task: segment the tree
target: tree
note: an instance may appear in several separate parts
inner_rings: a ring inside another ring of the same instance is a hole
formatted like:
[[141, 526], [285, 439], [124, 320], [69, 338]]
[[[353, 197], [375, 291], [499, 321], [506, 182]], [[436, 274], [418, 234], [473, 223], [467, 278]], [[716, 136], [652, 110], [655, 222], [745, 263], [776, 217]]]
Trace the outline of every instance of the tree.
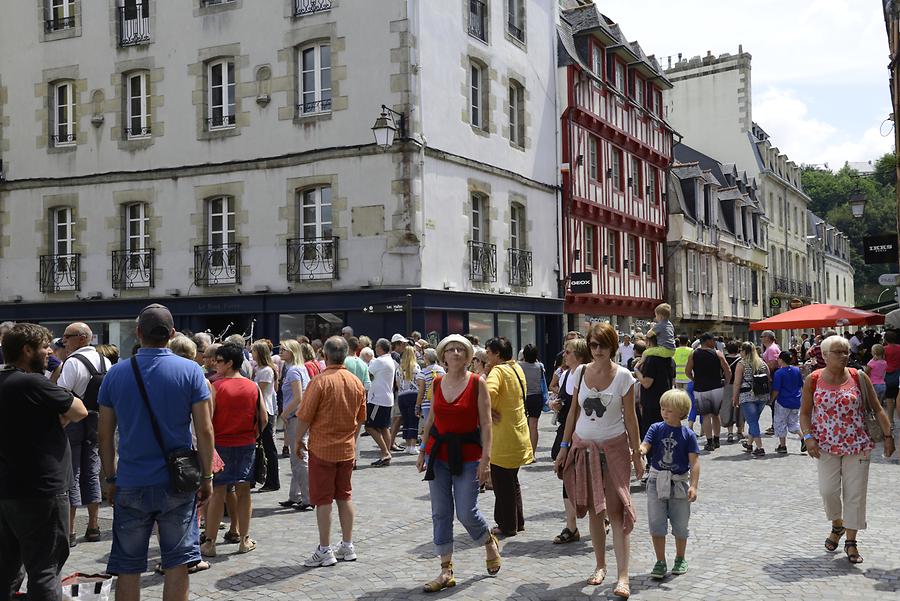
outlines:
[[[837, 172], [807, 167], [802, 171], [802, 182], [804, 190], [811, 199], [809, 210], [847, 235], [849, 243], [848, 259], [853, 267], [856, 304], [861, 305], [874, 303], [883, 289], [877, 282], [878, 275], [896, 270], [897, 264], [865, 265], [863, 257], [863, 237], [896, 233], [896, 220], [895, 173], [896, 159], [893, 154], [886, 154], [877, 161], [874, 176], [861, 178], [856, 171], [846, 166]], [[850, 195], [858, 189], [867, 195], [867, 204], [862, 218], [853, 217], [848, 202]]]

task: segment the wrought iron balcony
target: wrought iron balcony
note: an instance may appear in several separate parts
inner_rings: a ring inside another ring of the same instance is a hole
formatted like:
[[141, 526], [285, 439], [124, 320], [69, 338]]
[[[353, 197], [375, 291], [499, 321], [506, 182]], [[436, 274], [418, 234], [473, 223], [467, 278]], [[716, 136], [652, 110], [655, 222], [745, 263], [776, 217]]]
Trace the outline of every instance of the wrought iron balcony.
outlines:
[[[524, 41], [524, 30], [511, 19], [508, 19], [507, 24], [507, 30], [510, 35], [516, 39], [520, 41]], [[639, 189], [637, 193], [639, 196]]]
[[217, 115], [219, 116], [214, 116], [207, 119], [207, 126], [208, 130], [211, 130], [219, 128], [226, 128], [234, 126], [235, 122], [235, 115]]
[[301, 17], [315, 13], [327, 11], [332, 8], [332, 0], [295, 0], [294, 5], [294, 17]]
[[338, 279], [338, 249], [339, 237], [331, 238], [299, 239], [288, 239], [287, 244], [287, 280], [295, 282], [310, 280], [317, 280]]
[[125, 5], [118, 8], [118, 22], [119, 46], [124, 47], [148, 43], [151, 39], [149, 13], [149, 9], [145, 0], [126, 0]]
[[773, 291], [779, 293], [790, 294], [790, 289], [789, 280], [785, 278], [773, 277]]
[[49, 137], [50, 147], [56, 147], [70, 145], [76, 142], [76, 134], [74, 132], [66, 134], [51, 134]]
[[805, 283], [804, 286], [804, 291], [803, 295], [808, 298], [812, 298], [812, 285], [809, 283]]
[[154, 284], [153, 270], [154, 260], [154, 249], [147, 249], [143, 250], [134, 250], [112, 251], [112, 289], [121, 290], [140, 288], [152, 288]]
[[486, 3], [482, 0], [469, 0], [468, 34], [485, 42], [487, 41], [487, 8]]
[[39, 272], [40, 284], [40, 292], [49, 293], [65, 291], [80, 291], [80, 254], [73, 254], [41, 255]]
[[303, 102], [297, 105], [297, 110], [298, 116], [303, 116], [309, 114], [327, 113], [331, 111], [332, 107], [332, 99], [330, 98], [315, 101]]
[[470, 280], [474, 282], [497, 282], [497, 266], [496, 245], [481, 242], [469, 241], [470, 261]]
[[532, 252], [524, 250], [510, 248], [508, 252], [509, 285], [521, 287], [529, 286], [533, 285], [532, 259]]
[[194, 247], [194, 282], [196, 286], [239, 285], [241, 281], [241, 243], [227, 243], [219, 245], [198, 245]]
[[146, 137], [151, 136], [151, 128], [148, 124], [148, 126], [137, 128], [125, 128], [126, 139], [132, 139]]
[[49, 33], [74, 28], [76, 22], [74, 16], [63, 17], [59, 16], [53, 16], [48, 13], [48, 17], [45, 21], [45, 32]]

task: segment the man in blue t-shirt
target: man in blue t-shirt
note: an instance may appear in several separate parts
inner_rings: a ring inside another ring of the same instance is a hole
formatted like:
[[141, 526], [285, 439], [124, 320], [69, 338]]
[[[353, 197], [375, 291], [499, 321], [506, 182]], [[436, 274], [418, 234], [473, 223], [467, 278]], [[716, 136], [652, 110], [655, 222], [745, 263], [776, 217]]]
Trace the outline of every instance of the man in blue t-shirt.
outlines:
[[773, 423], [774, 432], [780, 441], [779, 446], [775, 449], [777, 454], [787, 454], [786, 437], [788, 432], [795, 434], [800, 438], [800, 453], [806, 452], [805, 443], [802, 438], [799, 421], [799, 412], [801, 404], [801, 395], [803, 384], [803, 379], [799, 368], [791, 364], [793, 355], [788, 351], [782, 351], [778, 357], [778, 368], [774, 374], [771, 392], [771, 398], [775, 401]]
[[[163, 444], [157, 441], [147, 406], [138, 386], [131, 361], [123, 361], [111, 367], [102, 384], [99, 395], [100, 413], [99, 435], [100, 451], [110, 502], [114, 503], [113, 541], [106, 572], [118, 575], [117, 592], [123, 597], [138, 599], [140, 595], [140, 573], [147, 571], [147, 551], [153, 524], [157, 524], [162, 568], [165, 572], [164, 599], [188, 599], [188, 567], [200, 562], [197, 506], [205, 503], [212, 492], [213, 429], [211, 420], [208, 385], [201, 369], [196, 363], [173, 354], [165, 345], [175, 335], [172, 314], [163, 305], [153, 304], [144, 308], [138, 316], [137, 335], [142, 345], [135, 358]], [[172, 489], [165, 459], [172, 451], [192, 448], [191, 423], [194, 427], [203, 479], [198, 492], [181, 493]], [[117, 427], [120, 435], [117, 463], [114, 435]]]

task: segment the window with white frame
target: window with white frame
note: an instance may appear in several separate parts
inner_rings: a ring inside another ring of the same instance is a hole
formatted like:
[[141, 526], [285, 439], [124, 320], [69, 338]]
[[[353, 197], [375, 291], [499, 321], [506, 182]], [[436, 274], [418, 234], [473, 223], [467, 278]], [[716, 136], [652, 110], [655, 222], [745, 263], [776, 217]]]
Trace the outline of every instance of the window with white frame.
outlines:
[[488, 203], [487, 198], [479, 194], [471, 194], [471, 240], [476, 243], [487, 242], [488, 240], [487, 222], [488, 216]]
[[645, 274], [647, 274], [650, 279], [656, 279], [656, 271], [655, 248], [656, 244], [650, 240], [644, 240], [644, 263], [643, 270]]
[[299, 52], [299, 77], [300, 85], [298, 109], [298, 114], [302, 115], [331, 112], [332, 107], [331, 52], [330, 43], [321, 43], [302, 48]]
[[727, 263], [726, 265], [727, 287], [727, 291], [729, 298], [736, 298], [735, 289], [734, 268], [735, 266], [731, 263]]
[[632, 235], [627, 235], [627, 265], [626, 267], [633, 276], [640, 272], [637, 263], [638, 251], [637, 253], [638, 243], [637, 238]]
[[657, 189], [657, 168], [651, 165], [648, 165], [647, 172], [648, 179], [646, 189], [646, 196], [650, 199], [652, 204], [657, 204], [659, 196]]
[[625, 92], [625, 80], [626, 76], [625, 65], [617, 60], [615, 62], [615, 79], [614, 84], [616, 89], [620, 92], [624, 94]]
[[695, 288], [694, 284], [696, 268], [696, 256], [695, 252], [691, 250], [686, 250], [687, 276], [687, 288], [688, 292], [693, 292]]
[[525, 130], [524, 91], [524, 87], [517, 82], [511, 80], [508, 89], [508, 107], [510, 135], [510, 140], [512, 144], [521, 147], [525, 147]]
[[207, 203], [208, 215], [208, 244], [214, 248], [223, 248], [235, 242], [235, 224], [234, 199], [230, 196], [222, 196], [209, 199]]
[[619, 271], [619, 232], [614, 230], [607, 229], [607, 266], [612, 271]]
[[597, 138], [593, 136], [589, 136], [588, 143], [588, 170], [590, 179], [595, 181], [599, 180], [599, 173], [600, 169], [599, 164], [599, 159], [598, 142]]
[[473, 61], [474, 62], [470, 62], [469, 75], [469, 97], [471, 126], [487, 131], [488, 127], [487, 111], [488, 107], [488, 83], [486, 75], [487, 71], [485, 67]]
[[638, 198], [643, 197], [643, 171], [642, 162], [636, 157], [631, 157], [631, 175], [630, 179], [633, 195]]
[[46, 26], [46, 31], [51, 32], [71, 28], [75, 26], [75, 0], [49, 0], [48, 5], [48, 12]]
[[149, 219], [146, 208], [146, 203], [142, 202], [135, 202], [124, 205], [125, 236], [124, 241], [125, 251], [129, 253], [141, 253], [145, 251], [149, 248]]
[[70, 255], [73, 253], [75, 239], [74, 236], [74, 229], [75, 225], [73, 215], [72, 207], [56, 207], [51, 210], [51, 252], [58, 257]]
[[617, 191], [623, 191], [622, 180], [622, 151], [616, 148], [613, 148], [611, 154], [611, 173], [613, 188]]
[[513, 203], [510, 207], [510, 248], [517, 250], [521, 250], [525, 249], [525, 210], [523, 206], [517, 203]]
[[330, 186], [322, 186], [304, 190], [300, 194], [300, 236], [307, 242], [318, 240], [330, 241], [333, 237], [332, 222], [332, 190]]
[[71, 81], [60, 81], [51, 86], [51, 108], [52, 114], [51, 125], [52, 129], [50, 137], [51, 145], [56, 147], [72, 145], [76, 143], [76, 121], [75, 84]]
[[584, 246], [585, 250], [584, 254], [585, 260], [585, 267], [589, 269], [596, 269], [597, 265], [596, 256], [596, 226], [588, 224], [584, 225]]
[[235, 123], [235, 63], [230, 58], [209, 63], [208, 68], [208, 129], [212, 130], [233, 127]]
[[634, 77], [634, 84], [633, 97], [637, 106], [644, 107], [644, 95], [645, 91], [644, 89], [645, 83], [643, 79], [636, 75]]
[[704, 254], [700, 256], [700, 292], [706, 294], [709, 290], [707, 281], [708, 275], [708, 268], [709, 264], [708, 262], [709, 256]]
[[151, 132], [150, 120], [151, 116], [150, 97], [150, 83], [149, 72], [144, 71], [126, 74], [126, 119], [125, 134], [128, 139], [134, 139], [149, 136]]
[[593, 62], [592, 66], [594, 74], [601, 79], [603, 76], [603, 49], [599, 46], [595, 45], [593, 46], [592, 55]]
[[489, 21], [488, 14], [488, 3], [484, 0], [468, 0], [468, 34], [484, 42], [488, 41], [488, 25]]
[[514, 38], [524, 43], [525, 37], [525, 4], [523, 0], [506, 0], [507, 24], [507, 32]]

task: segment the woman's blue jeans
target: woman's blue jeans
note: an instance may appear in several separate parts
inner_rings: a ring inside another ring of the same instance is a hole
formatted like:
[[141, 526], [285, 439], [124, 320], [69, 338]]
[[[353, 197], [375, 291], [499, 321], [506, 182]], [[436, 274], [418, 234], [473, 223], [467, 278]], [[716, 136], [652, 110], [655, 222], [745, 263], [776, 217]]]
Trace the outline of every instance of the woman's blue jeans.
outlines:
[[419, 420], [416, 414], [416, 400], [418, 395], [417, 391], [399, 394], [397, 400], [402, 417], [403, 435], [403, 440], [416, 440], [418, 436]]
[[759, 422], [760, 417], [766, 405], [765, 400], [743, 402], [739, 405], [747, 423], [750, 437], [756, 438], [760, 437], [761, 433]]
[[477, 545], [485, 545], [489, 537], [488, 524], [477, 506], [480, 485], [477, 479], [478, 462], [465, 462], [462, 473], [457, 476], [452, 476], [447, 462], [436, 460], [434, 466], [434, 480], [429, 481], [433, 523], [433, 538], [435, 553], [440, 556], [453, 553], [453, 527], [454, 509], [459, 520]]

